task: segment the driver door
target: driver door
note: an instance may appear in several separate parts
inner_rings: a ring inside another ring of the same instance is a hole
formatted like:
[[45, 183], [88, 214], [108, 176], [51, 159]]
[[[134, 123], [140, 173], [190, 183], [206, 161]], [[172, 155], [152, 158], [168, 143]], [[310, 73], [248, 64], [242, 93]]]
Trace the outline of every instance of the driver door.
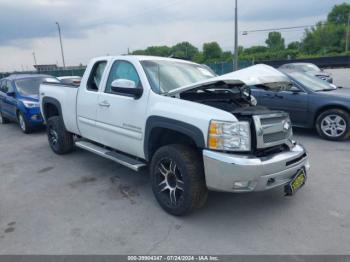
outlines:
[[288, 90], [273, 91], [271, 90], [265, 90], [261, 88], [256, 88], [256, 87], [252, 89], [252, 94], [256, 97], [258, 101], [258, 105], [265, 106], [272, 110], [276, 110], [288, 112], [292, 121], [293, 125], [298, 126], [302, 126], [306, 125], [308, 118], [307, 119], [308, 107], [308, 94], [295, 84], [293, 86]]
[[110, 147], [129, 154], [141, 157], [143, 157], [143, 146], [142, 141], [146, 119], [147, 100], [148, 96], [145, 89], [143, 94], [140, 98], [136, 99], [125, 94], [112, 92], [111, 85], [114, 80], [129, 80], [134, 82], [136, 87], [141, 88], [143, 86], [138, 72], [134, 65], [130, 62], [123, 60], [116, 60], [113, 64], [103, 90], [100, 93], [98, 104], [96, 125], [102, 138], [102, 144], [107, 145]]

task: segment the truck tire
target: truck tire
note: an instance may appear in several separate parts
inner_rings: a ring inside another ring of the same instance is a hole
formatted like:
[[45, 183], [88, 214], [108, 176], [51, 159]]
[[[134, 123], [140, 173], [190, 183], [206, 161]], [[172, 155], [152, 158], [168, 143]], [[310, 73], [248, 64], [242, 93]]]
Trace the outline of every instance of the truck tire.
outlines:
[[202, 207], [206, 203], [208, 192], [205, 181], [203, 162], [202, 158], [195, 149], [184, 145], [176, 145], [178, 144], [164, 146], [157, 150], [152, 159], [150, 168], [152, 189], [156, 199], [162, 208], [169, 213], [176, 216], [183, 216], [198, 208]]
[[349, 137], [350, 133], [350, 118], [349, 113], [343, 110], [339, 109], [331, 109], [323, 112], [317, 117], [316, 124], [316, 129], [318, 133], [322, 138], [333, 141], [341, 141], [345, 140]]
[[3, 117], [1, 110], [0, 112], [0, 124], [5, 124], [9, 123], [9, 120], [7, 118]]
[[66, 130], [63, 122], [61, 117], [59, 116], [53, 116], [48, 119], [47, 124], [47, 133], [49, 144], [51, 148], [55, 153], [60, 155], [65, 154], [72, 152], [74, 145], [73, 135]]
[[30, 134], [33, 131], [28, 122], [24, 116], [21, 112], [18, 112], [18, 123], [22, 132], [26, 134]]

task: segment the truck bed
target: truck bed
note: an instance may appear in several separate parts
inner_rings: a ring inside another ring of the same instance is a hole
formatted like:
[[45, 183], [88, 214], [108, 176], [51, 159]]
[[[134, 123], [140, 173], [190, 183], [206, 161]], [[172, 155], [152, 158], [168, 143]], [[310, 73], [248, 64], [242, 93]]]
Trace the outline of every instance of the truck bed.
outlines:
[[[71, 85], [60, 83], [53, 83], [45, 82], [40, 85], [40, 106], [42, 107], [42, 99], [52, 99], [56, 100], [60, 103], [62, 112], [63, 119], [66, 129], [72, 133], [79, 134], [79, 131], [77, 123], [76, 114], [77, 116], [76, 107], [76, 103], [79, 85]], [[43, 112], [43, 108], [41, 108], [42, 113]]]

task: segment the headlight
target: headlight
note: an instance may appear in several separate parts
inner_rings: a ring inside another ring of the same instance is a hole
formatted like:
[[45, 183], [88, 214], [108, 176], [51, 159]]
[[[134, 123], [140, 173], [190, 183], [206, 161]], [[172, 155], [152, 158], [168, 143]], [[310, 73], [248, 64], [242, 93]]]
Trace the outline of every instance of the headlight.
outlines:
[[234, 151], [251, 151], [251, 135], [250, 126], [248, 122], [228, 122], [218, 121], [212, 120], [210, 123], [208, 135], [208, 145], [209, 149], [217, 150]]
[[22, 100], [22, 104], [23, 103], [25, 107], [30, 108], [34, 108], [39, 107], [39, 103], [37, 102], [30, 101], [24, 100]]

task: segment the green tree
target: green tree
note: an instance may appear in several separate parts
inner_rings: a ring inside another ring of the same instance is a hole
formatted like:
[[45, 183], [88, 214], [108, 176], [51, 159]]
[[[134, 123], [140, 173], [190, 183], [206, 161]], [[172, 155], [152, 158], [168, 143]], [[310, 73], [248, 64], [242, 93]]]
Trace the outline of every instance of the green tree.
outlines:
[[321, 22], [311, 29], [306, 30], [304, 38], [302, 44], [302, 51], [307, 54], [325, 55], [328, 53], [336, 53], [343, 52], [345, 45], [346, 25], [339, 25], [331, 23], [321, 23]]
[[194, 56], [192, 61], [196, 62], [197, 63], [201, 64], [205, 62], [204, 59], [203, 52], [199, 52]]
[[188, 42], [180, 42], [182, 43], [178, 43], [171, 48], [172, 55], [178, 58], [186, 59], [189, 60], [193, 60], [193, 58], [199, 53], [198, 48], [197, 48], [190, 43]]
[[212, 42], [208, 43], [204, 43], [203, 46], [203, 54], [205, 62], [214, 62], [220, 60], [220, 59], [222, 56], [222, 50], [220, 46], [217, 42]]
[[252, 46], [252, 47], [244, 49], [244, 54], [248, 54], [249, 56], [249, 54], [264, 53], [268, 51], [268, 48], [265, 46]]
[[301, 43], [299, 41], [296, 41], [289, 43], [287, 49], [294, 50], [299, 50], [301, 46]]
[[167, 46], [152, 46], [147, 48], [146, 47], [145, 53], [148, 55], [158, 56], [167, 57], [171, 55], [171, 48]]
[[350, 12], [350, 4], [344, 3], [343, 4], [337, 5], [335, 5], [330, 13], [329, 13], [327, 21], [328, 23], [341, 24], [346, 24], [348, 23], [348, 19]]
[[132, 55], [146, 55], [146, 54], [145, 50], [136, 50], [132, 52]]
[[285, 49], [285, 41], [280, 32], [270, 32], [266, 41], [265, 42], [270, 50], [272, 50], [276, 51]]

